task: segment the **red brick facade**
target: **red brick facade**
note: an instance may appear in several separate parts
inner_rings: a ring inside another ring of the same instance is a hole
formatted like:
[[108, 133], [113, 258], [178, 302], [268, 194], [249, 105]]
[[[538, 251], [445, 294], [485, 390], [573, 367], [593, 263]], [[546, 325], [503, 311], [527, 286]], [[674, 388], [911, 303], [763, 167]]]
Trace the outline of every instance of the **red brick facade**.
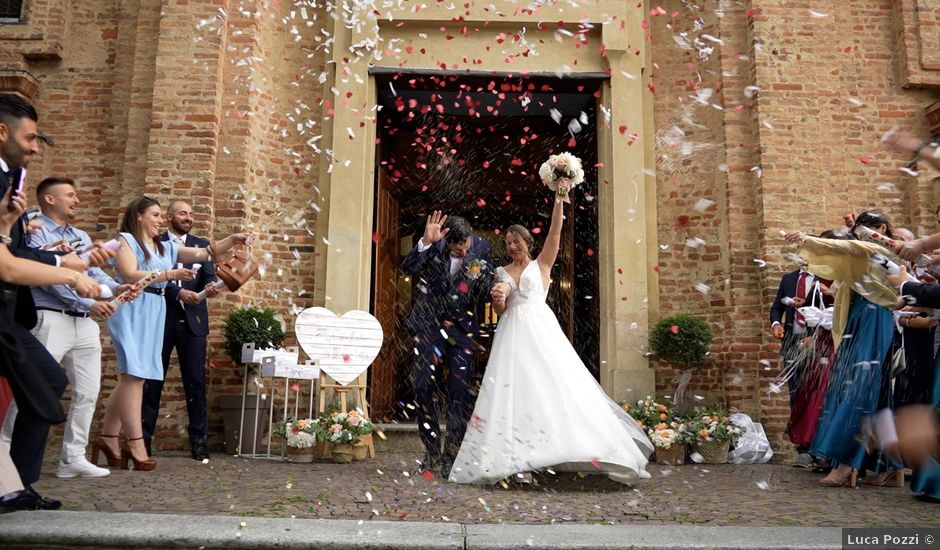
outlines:
[[[924, 108], [940, 99], [940, 76], [932, 46], [938, 43], [936, 19], [916, 19], [924, 9], [939, 11], [936, 0], [865, 0], [829, 4], [832, 13], [818, 13], [810, 2], [753, 0], [743, 2], [705, 1], [696, 13], [679, 0], [661, 1], [666, 14], [650, 18], [654, 114], [658, 157], [659, 313], [691, 312], [705, 317], [717, 333], [710, 366], [694, 378], [691, 393], [742, 408], [764, 422], [775, 443], [781, 443], [787, 414], [786, 395], [766, 393], [776, 369], [768, 370], [758, 361], [775, 358], [776, 344], [767, 336], [767, 312], [781, 274], [789, 268], [779, 231], [797, 229], [816, 232], [839, 225], [844, 211], [883, 207], [898, 224], [934, 229], [933, 210], [940, 197], [928, 175], [913, 180], [896, 169], [905, 159], [878, 146], [878, 137], [895, 124], [925, 134]], [[239, 228], [252, 228], [275, 261], [262, 280], [239, 296], [229, 295], [212, 307], [210, 426], [216, 443], [221, 434], [218, 395], [236, 392], [242, 381], [221, 350], [221, 319], [228, 308], [262, 300], [291, 318], [291, 308], [325, 304], [316, 252], [322, 229], [315, 205], [327, 201], [318, 188], [326, 153], [316, 153], [306, 142], [330, 130], [329, 111], [334, 96], [317, 76], [337, 70], [327, 65], [321, 29], [330, 18], [322, 12], [294, 36], [293, 2], [262, 0], [151, 0], [105, 1], [27, 0], [24, 25], [0, 25], [0, 83], [14, 82], [34, 98], [44, 128], [57, 142], [31, 168], [31, 182], [56, 173], [77, 179], [83, 203], [79, 225], [102, 237], [113, 234], [126, 201], [140, 193], [191, 200], [197, 214], [196, 233], [219, 237]], [[175, 447], [185, 439], [185, 403], [175, 369], [165, 389], [160, 446]], [[673, 38], [677, 32], [716, 37], [711, 54], [702, 60], [696, 48], [682, 50]], [[670, 391], [674, 371], [657, 371], [657, 390]], [[113, 352], [107, 350], [105, 396], [114, 382]], [[673, 127], [682, 128], [688, 154], [674, 141]], [[702, 213], [693, 208], [702, 198], [716, 203]], [[686, 246], [689, 237], [706, 241], [699, 247]], [[699, 282], [711, 288], [706, 295], [693, 288]]]

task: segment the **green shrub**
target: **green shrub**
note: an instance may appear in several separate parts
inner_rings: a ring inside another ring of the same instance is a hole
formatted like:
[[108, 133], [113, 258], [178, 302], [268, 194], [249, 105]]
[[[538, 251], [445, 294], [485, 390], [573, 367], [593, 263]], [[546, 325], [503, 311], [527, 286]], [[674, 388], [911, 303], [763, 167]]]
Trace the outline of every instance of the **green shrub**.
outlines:
[[231, 312], [224, 322], [224, 334], [226, 342], [226, 350], [230, 357], [237, 363], [241, 363], [242, 345], [246, 343], [254, 343], [256, 349], [271, 348], [279, 348], [284, 339], [284, 334], [281, 324], [275, 317], [275, 311], [269, 308], [263, 309], [254, 307], [239, 308]]
[[649, 336], [649, 347], [656, 358], [684, 368], [700, 367], [704, 365], [713, 335], [709, 326], [705, 321], [695, 316], [684, 314], [680, 314], [663, 318], [656, 324]]

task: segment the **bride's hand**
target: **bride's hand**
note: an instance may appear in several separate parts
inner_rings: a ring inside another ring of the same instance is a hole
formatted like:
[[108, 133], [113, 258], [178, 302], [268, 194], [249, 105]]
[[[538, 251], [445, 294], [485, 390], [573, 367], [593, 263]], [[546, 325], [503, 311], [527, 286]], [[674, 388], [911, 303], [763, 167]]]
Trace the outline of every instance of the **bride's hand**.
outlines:
[[493, 285], [491, 291], [491, 295], [494, 301], [504, 301], [508, 297], [510, 290], [509, 284], [504, 283], [497, 283]]

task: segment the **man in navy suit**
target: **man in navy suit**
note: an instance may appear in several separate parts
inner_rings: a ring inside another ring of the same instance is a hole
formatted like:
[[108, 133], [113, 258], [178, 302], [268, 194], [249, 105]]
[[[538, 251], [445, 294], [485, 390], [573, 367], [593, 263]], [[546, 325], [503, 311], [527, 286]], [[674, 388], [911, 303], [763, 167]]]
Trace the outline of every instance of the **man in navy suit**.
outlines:
[[[474, 403], [469, 385], [472, 379], [475, 354], [479, 346], [473, 339], [479, 335], [478, 310], [489, 295], [493, 273], [489, 266], [490, 244], [473, 234], [470, 224], [463, 217], [442, 215], [440, 211], [434, 211], [428, 218], [423, 236], [401, 264], [402, 272], [415, 278], [415, 290], [411, 313], [407, 321], [415, 337], [415, 354], [414, 379], [419, 431], [427, 453], [421, 469], [432, 471], [440, 466], [442, 478], [447, 478], [465, 432]], [[448, 394], [446, 439], [442, 451], [437, 410], [434, 403], [434, 394], [438, 383], [445, 375]]]
[[[209, 457], [207, 446], [207, 401], [205, 375], [206, 355], [206, 340], [209, 330], [207, 301], [199, 299], [198, 293], [204, 289], [208, 298], [216, 296], [222, 291], [212, 284], [216, 279], [214, 263], [200, 264], [181, 264], [184, 268], [197, 270], [196, 278], [191, 281], [171, 281], [166, 288], [167, 312], [162, 356], [164, 369], [164, 379], [169, 368], [171, 353], [176, 348], [185, 393], [189, 423], [188, 432], [193, 460], [202, 460]], [[175, 200], [169, 206], [166, 214], [171, 228], [161, 236], [161, 240], [175, 242], [181, 246], [206, 248], [210, 241], [189, 234], [194, 220], [190, 205], [183, 201]], [[149, 455], [159, 411], [164, 380], [146, 380], [144, 387], [142, 411], [145, 443]]]
[[[818, 279], [802, 267], [797, 270], [788, 273], [783, 276], [779, 285], [777, 294], [770, 311], [771, 330], [774, 337], [781, 340], [781, 354], [785, 362], [794, 360], [794, 351], [801, 340], [811, 334], [813, 329], [807, 326], [797, 309], [804, 306], [813, 306], [824, 309], [827, 305], [819, 292], [814, 292], [814, 283], [819, 282], [822, 288], [828, 289], [829, 281]], [[791, 410], [794, 404], [797, 392], [801, 384], [803, 371], [797, 367], [788, 383]], [[809, 446], [797, 446], [798, 457], [793, 465], [797, 467], [809, 468], [813, 466], [813, 460], [809, 453]]]

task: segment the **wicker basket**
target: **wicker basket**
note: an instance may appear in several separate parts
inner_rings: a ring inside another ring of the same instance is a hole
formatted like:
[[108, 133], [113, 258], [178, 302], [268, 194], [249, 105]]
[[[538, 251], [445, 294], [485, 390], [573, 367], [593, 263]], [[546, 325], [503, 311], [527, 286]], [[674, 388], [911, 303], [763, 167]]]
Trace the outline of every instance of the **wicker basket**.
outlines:
[[656, 463], [662, 465], [676, 466], [685, 464], [686, 444], [674, 443], [668, 448], [656, 447], [655, 454]]
[[353, 446], [353, 453], [354, 451], [353, 460], [356, 461], [365, 461], [368, 457], [368, 445], [360, 438]]
[[333, 447], [331, 456], [334, 463], [348, 463], [352, 462], [354, 454], [353, 444], [335, 444]]
[[715, 441], [709, 441], [705, 442], [696, 442], [695, 450], [702, 456], [704, 463], [711, 464], [722, 464], [727, 463], [730, 446], [730, 441], [719, 442]]
[[289, 446], [286, 446], [286, 457], [288, 462], [295, 463], [313, 463], [315, 447], [301, 448], [297, 448]]

